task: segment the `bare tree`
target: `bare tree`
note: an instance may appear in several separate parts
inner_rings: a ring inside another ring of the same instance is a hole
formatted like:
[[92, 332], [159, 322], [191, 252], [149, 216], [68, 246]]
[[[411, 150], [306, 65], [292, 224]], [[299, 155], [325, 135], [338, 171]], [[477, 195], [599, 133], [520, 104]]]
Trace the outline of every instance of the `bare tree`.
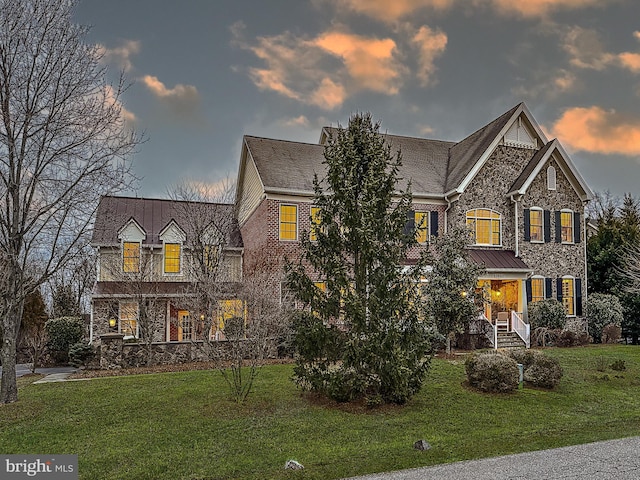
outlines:
[[83, 42], [89, 28], [72, 24], [72, 12], [76, 0], [0, 0], [0, 196], [3, 205], [0, 211], [0, 252], [5, 275], [0, 312], [2, 375], [0, 403], [14, 402], [18, 399], [15, 372], [16, 343], [25, 296], [78, 256], [87, 242], [93, 216], [101, 195], [116, 193], [131, 186], [130, 163], [126, 160], [140, 142], [140, 137], [125, 125], [120, 99], [125, 87], [123, 78], [113, 87], [107, 81], [105, 68], [100, 65], [100, 49]]

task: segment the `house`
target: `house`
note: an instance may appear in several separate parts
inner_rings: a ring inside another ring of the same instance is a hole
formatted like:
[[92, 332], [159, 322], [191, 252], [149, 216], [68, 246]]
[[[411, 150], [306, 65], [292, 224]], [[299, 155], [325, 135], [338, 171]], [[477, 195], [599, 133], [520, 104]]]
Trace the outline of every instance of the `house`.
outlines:
[[[201, 325], [191, 317], [194, 282], [200, 281], [199, 272], [214, 275], [223, 310], [215, 313], [222, 321], [243, 308], [236, 294], [236, 287], [242, 276], [242, 239], [233, 215], [233, 205], [224, 204], [185, 202], [180, 201], [108, 196], [102, 198], [97, 211], [91, 245], [97, 250], [97, 279], [92, 296], [92, 310], [90, 342], [100, 344], [101, 335], [116, 333], [128, 338], [141, 338], [148, 334], [153, 342], [183, 342], [196, 339], [202, 333]], [[210, 335], [216, 335], [215, 322]], [[143, 318], [147, 324], [141, 326]]]
[[[443, 235], [453, 226], [466, 225], [470, 230], [472, 239], [469, 246], [470, 257], [486, 269], [478, 285], [490, 291], [491, 301], [486, 305], [483, 317], [492, 327], [491, 342], [497, 347], [501, 338], [528, 346], [530, 334], [527, 319], [528, 305], [545, 298], [556, 298], [564, 304], [569, 320], [579, 319], [586, 294], [586, 239], [585, 206], [594, 195], [557, 139], [549, 140], [525, 105], [521, 103], [462, 140], [455, 142], [389, 135], [384, 135], [394, 151], [401, 148], [403, 161], [399, 176], [412, 182], [414, 219], [427, 225], [418, 240], [427, 249], [431, 236]], [[300, 254], [300, 239], [309, 233], [314, 212], [312, 183], [314, 174], [323, 175], [323, 146], [331, 136], [333, 128], [323, 128], [318, 145], [249, 136], [243, 137], [235, 204], [235, 213], [244, 245], [243, 264], [246, 269], [259, 264], [269, 264], [275, 273], [282, 272], [284, 257], [293, 258]], [[279, 282], [274, 282], [274, 295], [279, 293]]]

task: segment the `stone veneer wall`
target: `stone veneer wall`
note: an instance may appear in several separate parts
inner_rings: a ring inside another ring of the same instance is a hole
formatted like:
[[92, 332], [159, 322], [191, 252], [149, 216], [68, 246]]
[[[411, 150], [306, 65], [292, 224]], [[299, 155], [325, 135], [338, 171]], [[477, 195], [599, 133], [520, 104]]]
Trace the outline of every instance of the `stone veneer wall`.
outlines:
[[[93, 344], [96, 346], [101, 343], [101, 337], [106, 334], [118, 333], [110, 330], [109, 325], [109, 321], [111, 310], [110, 306], [112, 303], [116, 313], [115, 318], [118, 319], [119, 305], [120, 302], [135, 302], [136, 300], [129, 298], [111, 298], [107, 299], [93, 299]], [[165, 340], [166, 327], [167, 305], [168, 300], [164, 299], [155, 300], [156, 313], [154, 317], [153, 341], [157, 342], [161, 342]]]
[[[101, 337], [100, 358], [99, 365], [101, 369], [110, 369], [133, 368], [147, 365], [146, 356], [146, 346], [142, 344], [124, 342], [122, 334], [106, 334]], [[205, 352], [206, 345], [201, 342], [157, 342], [152, 345], [153, 356], [152, 365], [178, 364], [205, 361], [209, 361], [210, 357]], [[228, 341], [222, 340], [215, 342], [215, 347], [220, 349], [222, 358], [226, 357], [230, 358]], [[273, 346], [270, 350], [267, 358], [276, 358], [278, 349]]]

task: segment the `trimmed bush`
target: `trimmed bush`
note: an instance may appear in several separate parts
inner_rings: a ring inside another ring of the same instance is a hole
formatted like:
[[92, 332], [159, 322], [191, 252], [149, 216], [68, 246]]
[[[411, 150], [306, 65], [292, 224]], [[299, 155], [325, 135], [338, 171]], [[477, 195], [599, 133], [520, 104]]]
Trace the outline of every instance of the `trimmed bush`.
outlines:
[[557, 359], [545, 355], [541, 352], [535, 352], [533, 358], [533, 362], [524, 372], [524, 380], [536, 387], [551, 389], [556, 387], [563, 375], [563, 371]]
[[572, 347], [578, 344], [578, 335], [574, 331], [570, 330], [562, 330], [558, 336], [556, 340], [556, 345], [559, 347]]
[[80, 342], [72, 345], [69, 349], [69, 363], [75, 367], [79, 367], [85, 365], [92, 359], [95, 354], [95, 351], [93, 346], [87, 343]]
[[521, 348], [519, 349], [514, 349], [505, 351], [506, 355], [513, 359], [517, 364], [522, 364], [525, 370], [531, 366], [535, 362], [535, 357], [539, 352], [535, 350]]
[[504, 393], [513, 391], [518, 387], [519, 379], [519, 371], [516, 361], [504, 355], [491, 352], [485, 352], [473, 356], [468, 359], [465, 364], [465, 368], [468, 380], [470, 385], [485, 392], [498, 393]]
[[62, 317], [48, 320], [45, 324], [45, 329], [48, 336], [48, 349], [59, 352], [62, 354], [60, 359], [65, 361], [71, 346], [81, 341], [83, 337], [84, 325], [80, 318], [72, 317]]
[[547, 299], [535, 302], [529, 306], [529, 321], [531, 326], [531, 330], [542, 327], [552, 330], [564, 328], [566, 321], [566, 312], [563, 305], [555, 299]]
[[586, 307], [586, 316], [588, 323], [589, 332], [596, 343], [600, 343], [602, 339], [603, 328], [608, 324], [612, 324], [617, 326], [621, 326], [623, 319], [623, 308], [617, 296], [607, 294], [595, 293], [588, 296]]
[[609, 324], [604, 327], [602, 331], [602, 335], [601, 339], [603, 344], [612, 344], [616, 343], [620, 340], [622, 331], [621, 327], [615, 324]]

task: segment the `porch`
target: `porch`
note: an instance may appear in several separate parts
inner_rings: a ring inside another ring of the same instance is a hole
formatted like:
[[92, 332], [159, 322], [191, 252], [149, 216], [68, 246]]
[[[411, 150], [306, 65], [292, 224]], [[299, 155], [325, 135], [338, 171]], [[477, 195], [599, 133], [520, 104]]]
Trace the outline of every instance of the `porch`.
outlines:
[[489, 327], [484, 329], [491, 345], [494, 349], [503, 348], [530, 348], [530, 325], [525, 321], [523, 312], [526, 307], [526, 296], [524, 283], [523, 279], [502, 280], [484, 279], [479, 282], [478, 289], [483, 299], [483, 310], [479, 319]]

